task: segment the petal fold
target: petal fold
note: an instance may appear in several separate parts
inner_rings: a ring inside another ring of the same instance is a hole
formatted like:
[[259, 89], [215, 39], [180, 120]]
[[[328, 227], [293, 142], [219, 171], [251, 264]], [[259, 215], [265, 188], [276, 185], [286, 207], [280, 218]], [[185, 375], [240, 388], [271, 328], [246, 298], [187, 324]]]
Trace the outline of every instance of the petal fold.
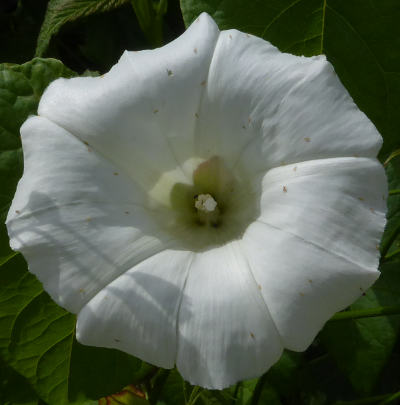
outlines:
[[179, 305], [182, 299], [183, 289], [192, 254], [191, 252], [166, 250], [149, 258], [126, 272], [100, 291], [79, 313], [77, 325], [77, 339], [84, 344], [119, 349], [138, 357], [157, 366], [165, 368], [172, 368], [175, 362], [177, 345], [176, 332], [177, 328], [176, 324]]
[[282, 345], [277, 331], [255, 282], [239, 244], [234, 242], [221, 247], [196, 254], [192, 263], [186, 284], [179, 314], [177, 367], [183, 377], [192, 384], [215, 389], [221, 389], [242, 380], [259, 376], [278, 360], [282, 352]]
[[42, 117], [30, 117], [21, 128], [25, 164], [23, 177], [20, 181], [7, 218], [7, 224], [11, 247], [24, 255], [28, 262], [30, 271], [38, 277], [46, 290], [58, 304], [75, 313], [97, 292], [115, 278], [138, 262], [166, 248], [169, 237], [162, 232], [154, 218], [157, 214], [147, 208], [146, 197], [124, 172], [115, 167], [85, 144], [57, 125]]
[[266, 41], [235, 30], [221, 31], [208, 74], [207, 88], [201, 103], [197, 141], [198, 154], [207, 158], [209, 153], [220, 155], [232, 164], [240, 164], [251, 173], [290, 163], [326, 158], [353, 156], [375, 157], [382, 143], [382, 139], [373, 124], [357, 107], [339, 80], [331, 64], [326, 60], [325, 56], [301, 57], [283, 53]]
[[328, 319], [336, 312], [344, 309], [360, 296], [378, 277], [379, 243], [385, 224], [385, 199], [387, 195], [385, 173], [378, 161], [364, 158], [342, 158], [306, 162], [273, 169], [264, 176], [260, 218], [247, 229], [242, 241], [249, 263], [255, 278], [260, 285], [262, 294], [286, 348], [298, 351], [305, 350]]
[[219, 31], [212, 19], [206, 14], [202, 14], [183, 35], [164, 47], [149, 51], [125, 52], [118, 63], [107, 73], [100, 77], [84, 77], [69, 79], [59, 79], [51, 83], [43, 95], [38, 110], [40, 115], [49, 119], [86, 142], [115, 164], [121, 167], [143, 187], [148, 188], [155, 184], [162, 173], [181, 167], [186, 160], [193, 157], [195, 121], [207, 74]]

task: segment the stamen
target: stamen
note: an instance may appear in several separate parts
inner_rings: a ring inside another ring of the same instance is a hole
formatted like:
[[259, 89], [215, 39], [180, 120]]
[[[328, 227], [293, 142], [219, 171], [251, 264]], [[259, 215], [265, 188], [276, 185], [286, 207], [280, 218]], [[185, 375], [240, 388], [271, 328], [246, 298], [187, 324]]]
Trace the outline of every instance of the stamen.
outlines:
[[202, 194], [195, 196], [195, 207], [197, 210], [197, 215], [198, 223], [202, 225], [206, 225], [214, 227], [218, 227], [220, 223], [220, 211], [217, 205], [218, 205], [215, 199], [209, 194]]
[[213, 197], [209, 194], [201, 194], [195, 197], [195, 208], [206, 213], [212, 212], [216, 209], [217, 205], [217, 203]]

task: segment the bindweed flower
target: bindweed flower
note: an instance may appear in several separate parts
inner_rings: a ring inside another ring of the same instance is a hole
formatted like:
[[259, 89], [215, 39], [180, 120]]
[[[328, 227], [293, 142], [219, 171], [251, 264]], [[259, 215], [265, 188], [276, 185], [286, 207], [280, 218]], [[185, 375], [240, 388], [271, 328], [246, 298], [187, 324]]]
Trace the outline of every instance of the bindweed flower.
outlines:
[[379, 242], [385, 223], [386, 178], [376, 156], [382, 141], [376, 128], [353, 102], [324, 56], [299, 57], [283, 53], [266, 41], [234, 30], [220, 32], [210, 16], [203, 13], [181, 37], [158, 50], [124, 53], [119, 62], [105, 76], [55, 80], [43, 94], [37, 116], [31, 117], [21, 127], [25, 166], [7, 221], [12, 248], [24, 254], [30, 269], [57, 303], [77, 315], [77, 339], [85, 344], [119, 349], [165, 369], [176, 365], [183, 377], [194, 385], [220, 389], [240, 380], [259, 376], [278, 360], [284, 348], [303, 352], [329, 318], [359, 297], [378, 277]]

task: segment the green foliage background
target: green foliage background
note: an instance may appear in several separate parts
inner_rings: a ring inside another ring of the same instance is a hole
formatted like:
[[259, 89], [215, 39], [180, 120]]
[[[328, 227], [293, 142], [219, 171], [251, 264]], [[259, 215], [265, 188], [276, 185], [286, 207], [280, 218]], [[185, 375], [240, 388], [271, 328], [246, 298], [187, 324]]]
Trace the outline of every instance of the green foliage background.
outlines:
[[[189, 404], [255, 405], [400, 404], [400, 158], [396, 152], [400, 147], [400, 7], [398, 0], [251, 0], [110, 0], [3, 0], [0, 6], [0, 160], [0, 405], [129, 404], [172, 405]], [[381, 279], [346, 311], [328, 322], [311, 347], [304, 353], [285, 352], [280, 361], [261, 378], [243, 382], [223, 391], [201, 391], [184, 382], [176, 371], [159, 370], [119, 351], [80, 345], [74, 339], [75, 316], [58, 307], [43, 290], [40, 283], [28, 271], [24, 259], [9, 248], [4, 221], [23, 167], [19, 128], [29, 114], [35, 114], [40, 97], [47, 85], [56, 78], [85, 74], [95, 75], [107, 71], [118, 59], [124, 49], [136, 50], [159, 46], [175, 38], [203, 11], [209, 12], [221, 29], [234, 28], [260, 36], [287, 52], [303, 55], [326, 54], [340, 78], [358, 105], [371, 119], [384, 137], [380, 158], [386, 166], [390, 189], [388, 223], [382, 243]]]

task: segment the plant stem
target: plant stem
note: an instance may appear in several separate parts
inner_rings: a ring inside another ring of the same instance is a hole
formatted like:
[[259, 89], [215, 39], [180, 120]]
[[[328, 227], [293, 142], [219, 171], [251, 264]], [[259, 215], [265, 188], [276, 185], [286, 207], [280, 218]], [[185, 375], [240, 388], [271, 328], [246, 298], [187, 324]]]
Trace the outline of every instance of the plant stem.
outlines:
[[149, 396], [149, 400], [150, 404], [154, 405], [156, 404], [167, 379], [171, 371], [172, 370], [166, 370], [160, 369], [155, 379], [153, 388], [151, 392], [148, 392]]
[[250, 405], [258, 405], [259, 401], [261, 396], [262, 390], [266, 382], [267, 378], [267, 373], [265, 373], [258, 381], [253, 392], [252, 399], [251, 397]]
[[400, 398], [400, 391], [391, 395], [386, 399], [385, 399], [377, 405], [386, 405], [391, 403], [395, 400]]
[[381, 246], [381, 257], [383, 258], [382, 261], [386, 260], [385, 259], [385, 257], [391, 246], [393, 244], [400, 232], [400, 222], [399, 222], [386, 242], [386, 243]]
[[400, 249], [398, 249], [394, 251], [393, 252], [386, 255], [384, 259], [385, 259], [385, 261], [389, 260], [396, 256], [400, 253]]
[[393, 190], [389, 190], [389, 195], [396, 195], [400, 194], [400, 189], [391, 189]]
[[400, 156], [400, 149], [398, 149], [396, 150], [389, 155], [389, 156], [384, 163], [384, 167], [386, 167], [390, 161], [394, 158], [398, 156]]
[[346, 311], [337, 313], [328, 321], [330, 322], [335, 321], [339, 321], [351, 319], [357, 319], [362, 318], [382, 316], [389, 315], [400, 315], [400, 306], [382, 306], [380, 307], [372, 308]]
[[236, 384], [232, 400], [232, 405], [235, 405], [236, 404], [239, 393], [239, 391], [241, 387], [241, 382], [240, 382]]
[[20, 253], [16, 252], [11, 252], [10, 254], [6, 256], [1, 259], [0, 260], [0, 266], [1, 266], [6, 263], [14, 257], [18, 255]]
[[202, 393], [201, 388], [198, 386], [196, 386], [193, 388], [188, 401], [186, 405], [194, 405]]
[[379, 400], [380, 401], [387, 399], [388, 397], [392, 395], [393, 394], [383, 394], [385, 395], [371, 396], [373, 397], [364, 398], [356, 400], [348, 401], [338, 401], [333, 404], [334, 405], [368, 405], [377, 404]]

